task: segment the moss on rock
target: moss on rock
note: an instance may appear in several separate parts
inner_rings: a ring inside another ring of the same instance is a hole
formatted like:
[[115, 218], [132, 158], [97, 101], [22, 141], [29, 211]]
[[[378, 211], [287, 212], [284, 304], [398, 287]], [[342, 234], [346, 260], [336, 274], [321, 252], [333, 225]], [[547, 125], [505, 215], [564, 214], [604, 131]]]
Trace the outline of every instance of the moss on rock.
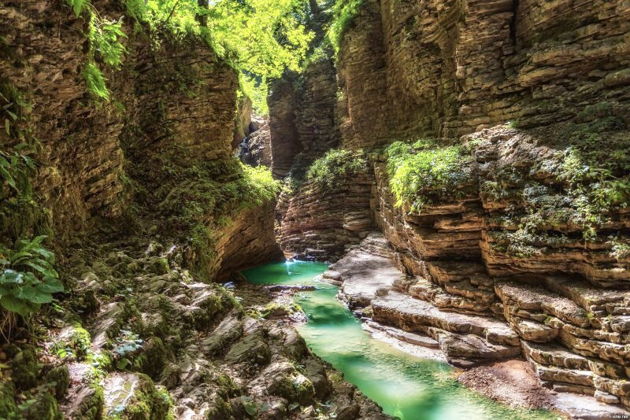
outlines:
[[30, 419], [53, 420], [60, 420], [64, 418], [59, 409], [58, 403], [53, 394], [46, 389], [48, 388], [44, 386], [26, 400], [19, 408], [24, 419]]
[[41, 367], [36, 354], [35, 348], [31, 346], [20, 348], [16, 346], [9, 346], [8, 350], [9, 356], [13, 355], [13, 359], [11, 363], [13, 381], [18, 389], [25, 390], [29, 389], [37, 385], [41, 369]]
[[18, 418], [18, 411], [16, 403], [14, 398], [15, 390], [13, 384], [9, 382], [4, 383], [0, 383], [0, 418], [12, 420]]
[[54, 389], [54, 394], [57, 399], [62, 399], [66, 393], [68, 389], [70, 382], [68, 366], [63, 364], [62, 366], [54, 367], [46, 374], [44, 379], [46, 383], [51, 385]]
[[172, 399], [166, 390], [155, 386], [151, 378], [143, 374], [112, 374], [104, 380], [105, 399], [106, 407], [105, 418], [112, 419], [137, 420], [162, 420], [172, 418]]

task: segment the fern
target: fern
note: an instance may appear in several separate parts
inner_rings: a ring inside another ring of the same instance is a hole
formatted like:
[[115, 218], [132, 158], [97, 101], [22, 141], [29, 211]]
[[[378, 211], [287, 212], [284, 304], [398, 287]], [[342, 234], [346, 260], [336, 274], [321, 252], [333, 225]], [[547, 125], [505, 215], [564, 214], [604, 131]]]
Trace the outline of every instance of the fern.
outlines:
[[127, 13], [137, 21], [141, 22], [145, 20], [148, 12], [148, 7], [144, 0], [125, 0], [125, 4], [127, 11]]
[[99, 54], [102, 59], [106, 64], [116, 68], [121, 66], [126, 49], [122, 43], [120, 39], [128, 37], [122, 29], [122, 19], [118, 21], [109, 21], [93, 15], [91, 20], [89, 37], [90, 41], [90, 45], [93, 50]]
[[65, 291], [58, 274], [53, 267], [55, 255], [42, 245], [46, 237], [39, 236], [31, 240], [24, 239], [17, 241], [15, 250], [8, 249], [0, 245], [0, 307], [7, 311], [25, 316], [39, 309], [39, 305], [52, 302], [53, 294]]
[[73, 10], [73, 11], [77, 17], [79, 17], [85, 8], [90, 4], [90, 0], [66, 0], [66, 1]]
[[86, 81], [88, 91], [92, 94], [95, 98], [104, 100], [109, 101], [110, 97], [110, 93], [107, 87], [105, 78], [101, 71], [98, 67], [94, 62], [87, 63], [83, 73], [84, 77]]

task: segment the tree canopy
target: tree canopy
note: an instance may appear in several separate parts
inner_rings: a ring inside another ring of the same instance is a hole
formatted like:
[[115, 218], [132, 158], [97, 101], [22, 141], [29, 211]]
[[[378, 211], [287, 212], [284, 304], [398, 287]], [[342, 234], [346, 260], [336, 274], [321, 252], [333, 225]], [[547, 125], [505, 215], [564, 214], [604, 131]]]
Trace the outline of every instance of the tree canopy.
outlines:
[[153, 28], [167, 26], [176, 34], [196, 34], [205, 38], [212, 46], [218, 54], [227, 59], [241, 72], [241, 85], [245, 93], [250, 96], [259, 112], [266, 112], [267, 81], [272, 78], [280, 77], [285, 69], [298, 71], [305, 57], [313, 34], [306, 29], [306, 21], [310, 12], [308, 0], [125, 0], [129, 14], [137, 20], [148, 24]]

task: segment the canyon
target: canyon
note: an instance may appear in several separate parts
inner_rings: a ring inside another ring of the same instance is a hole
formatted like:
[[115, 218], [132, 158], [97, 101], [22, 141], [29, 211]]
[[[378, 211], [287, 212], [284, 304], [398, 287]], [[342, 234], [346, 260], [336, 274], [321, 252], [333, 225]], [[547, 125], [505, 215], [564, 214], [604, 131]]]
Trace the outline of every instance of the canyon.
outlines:
[[[29, 176], [17, 183], [3, 172], [0, 211], [3, 246], [45, 234], [65, 291], [26, 318], [0, 311], [0, 418], [157, 419], [303, 418], [378, 419], [390, 417], [308, 348], [293, 325], [305, 320], [299, 308], [287, 303], [299, 289], [251, 286], [240, 271], [287, 258], [331, 263], [320, 280], [340, 286], [339, 296], [372, 333], [406, 350], [428, 352], [462, 370], [459, 382], [503, 403], [526, 409], [546, 409], [573, 418], [623, 418], [630, 415], [630, 3], [625, 0], [367, 0], [311, 1], [307, 28], [314, 33], [302, 71], [288, 71], [270, 83], [268, 118], [257, 116], [239, 90], [239, 73], [201, 37], [152, 27], [133, 17], [123, 1], [91, 0], [92, 13], [122, 24], [126, 59], [118, 66], [100, 64], [110, 99], [95, 98], [84, 69], [94, 61], [88, 12], [75, 13], [65, 0], [5, 1], [0, 8], [0, 89], [5, 130], [0, 131], [1, 157]], [[517, 368], [537, 394], [530, 398], [507, 376]], [[336, 46], [326, 33], [349, 12]], [[515, 386], [514, 396], [501, 395], [492, 385]]]

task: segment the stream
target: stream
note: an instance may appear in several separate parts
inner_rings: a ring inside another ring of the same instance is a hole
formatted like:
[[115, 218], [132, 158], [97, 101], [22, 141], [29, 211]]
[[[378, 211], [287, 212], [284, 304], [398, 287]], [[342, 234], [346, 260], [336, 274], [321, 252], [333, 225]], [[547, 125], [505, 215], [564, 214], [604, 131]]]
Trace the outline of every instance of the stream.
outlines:
[[550, 419], [559, 417], [547, 411], [513, 409], [479, 395], [457, 383], [454, 369], [446, 363], [414, 357], [372, 337], [362, 328], [361, 323], [337, 297], [338, 287], [316, 279], [317, 275], [326, 271], [327, 265], [322, 263], [297, 261], [291, 262], [270, 264], [247, 270], [243, 273], [250, 282], [259, 285], [305, 285], [314, 286], [315, 290], [296, 294], [294, 300], [307, 314], [308, 322], [297, 327], [311, 351], [343, 373], [345, 379], [356, 386], [367, 396], [380, 405], [385, 413], [406, 420], [464, 419], [468, 420], [505, 419]]

